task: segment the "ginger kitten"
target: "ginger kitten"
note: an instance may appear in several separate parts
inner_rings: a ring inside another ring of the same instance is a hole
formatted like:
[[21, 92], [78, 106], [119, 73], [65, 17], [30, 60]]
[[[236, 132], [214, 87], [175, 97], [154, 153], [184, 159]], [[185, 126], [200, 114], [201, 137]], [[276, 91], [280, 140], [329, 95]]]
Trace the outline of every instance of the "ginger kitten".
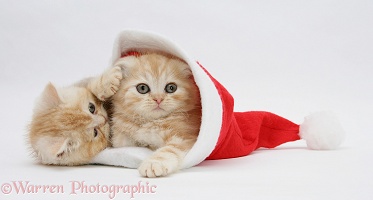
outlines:
[[37, 102], [29, 128], [28, 141], [36, 158], [43, 164], [64, 165], [77, 165], [86, 164], [109, 144], [109, 132], [110, 132], [107, 113], [103, 106], [103, 101], [113, 95], [118, 89], [122, 75], [120, 67], [115, 67], [108, 70], [100, 76], [84, 80], [74, 85], [64, 88], [56, 88], [50, 82], [45, 88]]
[[136, 54], [123, 57], [118, 60], [115, 65], [123, 68], [123, 79], [117, 94], [113, 96], [112, 142], [113, 147], [136, 146], [145, 146], [155, 151], [148, 159], [144, 160], [138, 169], [141, 175], [147, 177], [152, 177], [165, 176], [178, 170], [185, 156], [194, 144], [198, 136], [201, 120], [201, 109], [199, 91], [195, 83], [189, 66], [184, 62], [176, 58], [154, 53], [150, 53], [139, 55]]

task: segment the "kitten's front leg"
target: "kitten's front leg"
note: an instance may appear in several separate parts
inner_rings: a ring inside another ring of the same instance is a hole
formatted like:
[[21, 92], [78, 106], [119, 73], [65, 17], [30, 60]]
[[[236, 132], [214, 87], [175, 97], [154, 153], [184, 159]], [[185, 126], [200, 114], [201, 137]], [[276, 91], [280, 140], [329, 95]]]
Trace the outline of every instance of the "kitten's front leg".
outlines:
[[196, 140], [184, 140], [181, 138], [174, 135], [170, 142], [169, 142], [164, 146], [158, 149], [154, 153], [151, 157], [143, 161], [138, 169], [142, 176], [151, 178], [155, 177], [166, 176], [178, 170], [184, 158], [187, 153], [192, 147]]
[[170, 147], [165, 147], [158, 149], [151, 157], [143, 161], [138, 169], [140, 174], [145, 177], [147, 177], [151, 178], [165, 176], [178, 170], [180, 163], [181, 162], [180, 157], [185, 157], [180, 154], [182, 153], [177, 153], [173, 150], [170, 149]]
[[102, 101], [104, 101], [109, 98], [113, 95], [118, 91], [120, 84], [121, 79], [122, 81], [122, 72], [120, 67], [116, 66], [105, 71], [102, 75], [92, 79], [88, 85], [89, 88], [96, 97]]

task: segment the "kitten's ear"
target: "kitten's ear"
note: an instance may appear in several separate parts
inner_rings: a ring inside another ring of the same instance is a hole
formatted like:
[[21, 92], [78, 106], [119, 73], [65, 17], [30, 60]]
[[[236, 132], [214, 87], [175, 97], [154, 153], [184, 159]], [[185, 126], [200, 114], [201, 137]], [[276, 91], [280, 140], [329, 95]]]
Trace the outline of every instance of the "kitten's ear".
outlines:
[[189, 78], [193, 78], [193, 75], [191, 70], [189, 69], [191, 68], [187, 68], [183, 70], [184, 75], [188, 77]]
[[128, 77], [128, 76], [130, 73], [131, 69], [138, 65], [139, 60], [138, 59], [136, 56], [128, 56], [121, 58], [113, 65], [121, 67], [123, 73], [123, 77]]
[[51, 109], [57, 107], [61, 102], [61, 100], [56, 89], [52, 83], [48, 83], [41, 95], [39, 99], [37, 107], [35, 109], [36, 112], [39, 112]]
[[193, 78], [193, 76], [192, 72], [190, 68], [187, 64], [183, 63], [180, 67], [181, 67], [181, 71], [185, 77], [189, 78]]
[[52, 156], [55, 158], [62, 157], [64, 153], [68, 150], [69, 140], [68, 138], [58, 137], [50, 137], [46, 139], [49, 145], [49, 151], [51, 152], [51, 156]]
[[66, 153], [70, 151], [72, 150], [70, 149], [74, 149], [73, 144], [70, 140], [70, 139], [66, 138], [68, 139], [61, 138], [60, 139], [55, 145], [55, 150], [57, 150], [58, 151], [54, 151], [54, 156], [58, 158], [60, 158]]
[[48, 161], [52, 161], [59, 158], [62, 158], [63, 155], [68, 152], [77, 147], [73, 145], [73, 144], [69, 138], [61, 137], [41, 137], [37, 143], [37, 148], [42, 155], [43, 158], [48, 162]]

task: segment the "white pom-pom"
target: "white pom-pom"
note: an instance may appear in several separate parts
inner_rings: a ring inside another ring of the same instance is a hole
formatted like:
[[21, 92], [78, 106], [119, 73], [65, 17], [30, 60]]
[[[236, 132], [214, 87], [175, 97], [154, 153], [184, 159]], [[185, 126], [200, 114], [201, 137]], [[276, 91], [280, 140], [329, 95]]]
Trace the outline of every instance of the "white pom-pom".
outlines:
[[310, 149], [319, 150], [328, 150], [335, 149], [344, 141], [345, 133], [340, 123], [334, 113], [325, 111], [321, 112], [314, 113], [306, 117], [304, 122], [300, 126], [300, 132], [299, 134], [302, 139], [306, 140], [307, 145]]

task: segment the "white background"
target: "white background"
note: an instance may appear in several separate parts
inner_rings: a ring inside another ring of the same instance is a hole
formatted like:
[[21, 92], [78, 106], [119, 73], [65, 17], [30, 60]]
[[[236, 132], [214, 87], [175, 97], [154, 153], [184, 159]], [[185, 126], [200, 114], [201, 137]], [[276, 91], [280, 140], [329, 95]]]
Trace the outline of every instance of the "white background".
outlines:
[[[349, 1], [329, 0], [307, 1], [224, 1], [136, 1], [56, 0], [52, 1], [0, 0], [0, 132], [1, 136], [0, 145], [1, 158], [0, 185], [14, 181], [30, 181], [30, 185], [64, 185], [64, 194], [18, 194], [13, 190], [10, 195], [4, 195], [0, 190], [0, 199], [87, 199], [109, 199], [108, 194], [88, 194], [84, 191], [71, 196], [71, 181], [85, 181], [87, 185], [135, 185], [140, 181], [157, 186], [155, 194], [136, 194], [135, 199], [318, 199], [373, 199], [373, 148], [371, 144], [373, 137], [371, 128], [373, 116], [373, 1]], [[272, 150], [261, 149], [246, 157], [215, 161], [206, 161], [197, 166], [165, 178], [147, 179], [140, 177], [137, 170], [103, 166], [55, 167], [38, 165], [30, 158], [25, 139], [34, 101], [49, 80], [59, 86], [66, 86], [85, 77], [98, 74], [108, 66], [114, 38], [123, 29], [138, 29], [156, 32], [170, 38], [196, 59], [201, 62], [208, 71], [227, 88], [235, 98], [236, 111], [258, 110], [271, 111], [300, 124], [305, 116], [315, 111], [331, 110], [337, 113], [348, 135], [342, 147], [335, 151], [313, 151], [306, 148], [303, 141], [286, 144]], [[130, 199], [129, 194], [117, 194], [116, 199]]]

